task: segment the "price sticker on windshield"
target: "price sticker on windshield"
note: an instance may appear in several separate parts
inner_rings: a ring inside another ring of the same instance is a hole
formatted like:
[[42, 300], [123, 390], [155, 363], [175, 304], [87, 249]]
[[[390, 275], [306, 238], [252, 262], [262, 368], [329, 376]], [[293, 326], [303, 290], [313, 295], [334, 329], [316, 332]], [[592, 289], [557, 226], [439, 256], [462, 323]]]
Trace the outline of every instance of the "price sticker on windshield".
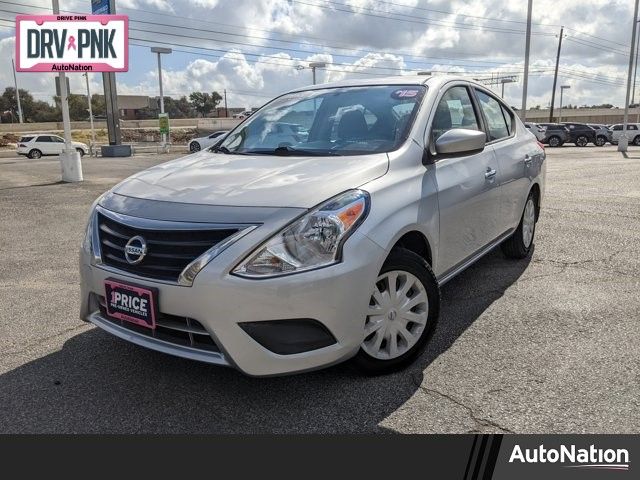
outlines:
[[16, 48], [17, 70], [23, 72], [57, 72], [64, 71], [123, 72], [128, 71], [128, 17], [124, 15], [17, 15], [16, 20]]

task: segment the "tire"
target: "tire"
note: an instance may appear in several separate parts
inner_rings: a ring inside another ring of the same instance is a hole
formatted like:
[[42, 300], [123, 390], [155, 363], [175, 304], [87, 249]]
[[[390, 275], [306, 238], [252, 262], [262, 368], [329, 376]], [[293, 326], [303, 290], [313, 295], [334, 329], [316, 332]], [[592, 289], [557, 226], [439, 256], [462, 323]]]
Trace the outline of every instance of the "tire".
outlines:
[[[382, 311], [382, 315], [368, 314], [365, 320], [365, 329], [370, 328], [370, 334], [366, 336], [353, 360], [357, 368], [367, 375], [378, 375], [390, 373], [401, 369], [412, 363], [428, 344], [439, 317], [440, 295], [438, 283], [430, 267], [425, 260], [414, 252], [398, 247], [389, 254], [372, 289], [369, 312]], [[389, 292], [389, 280], [395, 278], [395, 289], [401, 281], [400, 289], [407, 288], [406, 293], [398, 295], [398, 301], [384, 302], [384, 291]], [[416, 303], [405, 311], [398, 303]], [[399, 327], [410, 336], [408, 340], [398, 329]], [[410, 316], [412, 320], [407, 320], [405, 315]], [[397, 348], [393, 354], [394, 342]]]
[[506, 257], [514, 259], [525, 259], [531, 252], [534, 244], [535, 228], [537, 220], [537, 199], [534, 192], [530, 192], [526, 202], [525, 207], [518, 226], [514, 234], [501, 244], [501, 248]]
[[596, 146], [601, 147], [603, 147], [607, 142], [607, 141], [606, 137], [602, 136], [597, 136], [595, 142], [594, 142]]
[[199, 142], [195, 142], [191, 142], [189, 146], [190, 152], [194, 153], [200, 151], [201, 149]]
[[548, 145], [553, 148], [562, 146], [563, 143], [560, 137], [553, 135], [548, 140]]
[[31, 159], [38, 159], [42, 157], [42, 153], [40, 150], [36, 149], [31, 149], [33, 150], [30, 150], [27, 156]]
[[588, 138], [584, 135], [581, 135], [576, 138], [575, 145], [579, 147], [583, 147], [587, 146], [588, 142]]
[[640, 135], [639, 135], [635, 137], [633, 141], [633, 145], [638, 146], [640, 146]]
[[76, 149], [76, 150], [80, 155], [82, 158], [85, 154], [85, 153], [83, 149], [79, 148]]

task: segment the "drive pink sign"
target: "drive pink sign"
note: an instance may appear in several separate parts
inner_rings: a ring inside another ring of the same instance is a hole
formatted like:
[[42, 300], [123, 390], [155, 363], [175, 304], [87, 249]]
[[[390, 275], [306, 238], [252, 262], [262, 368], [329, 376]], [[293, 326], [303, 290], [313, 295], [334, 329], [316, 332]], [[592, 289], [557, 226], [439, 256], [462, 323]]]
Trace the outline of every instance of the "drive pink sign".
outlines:
[[16, 54], [18, 71], [47, 72], [73, 71], [114, 72], [128, 72], [128, 17], [124, 15], [17, 15], [16, 20]]

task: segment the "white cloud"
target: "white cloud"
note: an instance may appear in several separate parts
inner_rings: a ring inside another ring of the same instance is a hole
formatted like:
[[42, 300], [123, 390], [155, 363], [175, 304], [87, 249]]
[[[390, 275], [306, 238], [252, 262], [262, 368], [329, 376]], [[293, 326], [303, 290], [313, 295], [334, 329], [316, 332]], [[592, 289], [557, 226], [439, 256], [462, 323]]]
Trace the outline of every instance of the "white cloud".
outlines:
[[[318, 72], [318, 82], [333, 81], [351, 76], [361, 78], [366, 74], [399, 74], [423, 70], [468, 72], [473, 69], [477, 74], [522, 72], [526, 2], [507, 0], [405, 0], [401, 2], [380, 2], [376, 0], [346, 0], [343, 6], [315, 1], [257, 0], [119, 0], [119, 12], [128, 14], [133, 19], [182, 26], [172, 32], [197, 38], [162, 36], [170, 29], [159, 25], [131, 23], [131, 27], [155, 30], [157, 35], [131, 31], [132, 36], [228, 51], [222, 58], [215, 58], [216, 52], [201, 50], [201, 56], [178, 52], [187, 48], [175, 46], [171, 67], [165, 67], [165, 91], [173, 96], [186, 95], [195, 90], [228, 90], [230, 103], [239, 106], [259, 105], [271, 96], [312, 82], [309, 69], [296, 70], [295, 65], [305, 65], [310, 61], [323, 61], [333, 64]], [[549, 101], [559, 22], [566, 24], [559, 83], [572, 85], [568, 101], [579, 104], [612, 103], [620, 105], [624, 98], [627, 57], [625, 52], [630, 41], [632, 6], [629, 0], [562, 2], [555, 0], [535, 0], [529, 105], [546, 105]], [[118, 92], [154, 95], [157, 91], [157, 71], [146, 62], [143, 67], [132, 57], [129, 75], [118, 75]], [[53, 74], [19, 74], [20, 87], [32, 90], [38, 98], [45, 99], [53, 94]], [[506, 98], [514, 105], [520, 105], [521, 75], [518, 83], [505, 85]], [[88, 11], [87, 0], [62, 1], [64, 10]], [[13, 54], [13, 39], [3, 37], [0, 41], [0, 58], [7, 58]], [[80, 93], [85, 90], [80, 74], [71, 74], [72, 91]], [[0, 70], [0, 90], [13, 83], [11, 71]], [[101, 90], [101, 76], [92, 75], [93, 91]], [[11, 30], [0, 29], [0, 37], [12, 34]], [[501, 22], [481, 17], [508, 20]]]

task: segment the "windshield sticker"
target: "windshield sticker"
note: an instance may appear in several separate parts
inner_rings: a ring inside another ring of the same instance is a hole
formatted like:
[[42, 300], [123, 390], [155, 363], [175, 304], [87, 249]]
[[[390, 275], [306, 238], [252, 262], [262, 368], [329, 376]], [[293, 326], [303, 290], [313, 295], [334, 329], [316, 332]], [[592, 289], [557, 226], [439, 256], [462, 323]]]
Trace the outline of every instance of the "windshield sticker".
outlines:
[[413, 98], [417, 96], [419, 94], [420, 90], [416, 89], [400, 89], [393, 92], [392, 91], [391, 97], [395, 99], [400, 99]]

